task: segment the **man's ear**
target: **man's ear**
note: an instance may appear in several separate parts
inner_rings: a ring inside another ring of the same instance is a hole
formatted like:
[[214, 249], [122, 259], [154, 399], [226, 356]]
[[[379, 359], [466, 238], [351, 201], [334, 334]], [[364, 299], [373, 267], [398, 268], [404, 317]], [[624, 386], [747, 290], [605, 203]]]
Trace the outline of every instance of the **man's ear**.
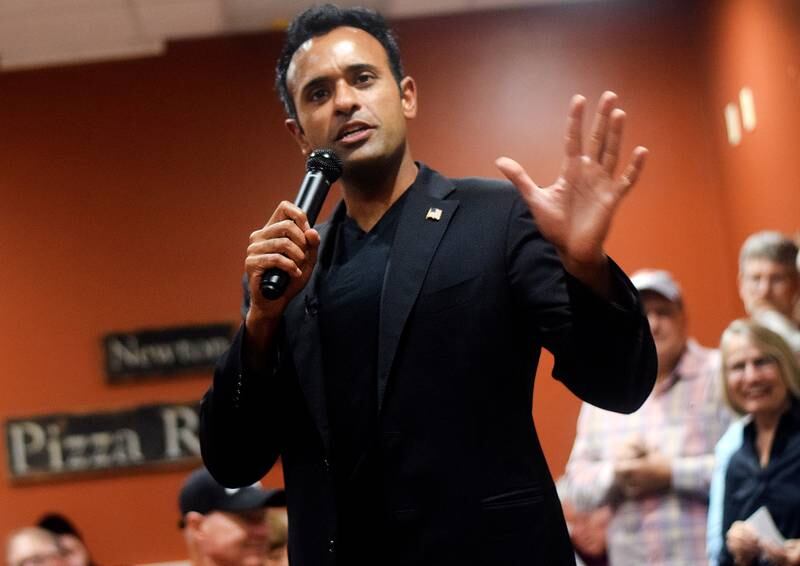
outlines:
[[413, 78], [408, 76], [401, 80], [400, 84], [401, 100], [404, 116], [408, 119], [412, 119], [416, 117], [417, 111], [417, 95], [416, 84]]
[[299, 146], [304, 156], [307, 156], [313, 149], [308, 141], [302, 128], [299, 124], [296, 119], [285, 119], [285, 125], [288, 130]]
[[190, 511], [184, 517], [184, 527], [195, 539], [202, 538], [202, 531], [201, 527], [204, 520], [205, 516], [198, 512]]
[[744, 296], [744, 276], [741, 270], [738, 274], [737, 279], [737, 289], [739, 293], [739, 297], [743, 300]]

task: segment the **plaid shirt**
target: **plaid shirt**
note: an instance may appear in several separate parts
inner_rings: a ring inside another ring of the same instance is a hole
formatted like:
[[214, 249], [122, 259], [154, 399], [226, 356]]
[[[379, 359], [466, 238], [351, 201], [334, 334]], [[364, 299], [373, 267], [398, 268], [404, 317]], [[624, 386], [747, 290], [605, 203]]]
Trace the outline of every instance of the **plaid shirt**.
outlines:
[[[608, 530], [608, 552], [611, 566], [685, 566], [707, 564], [705, 545], [708, 490], [713, 467], [714, 446], [732, 418], [723, 401], [719, 373], [718, 351], [704, 348], [690, 339], [678, 365], [668, 378], [656, 384], [654, 391], [639, 410], [629, 415], [614, 413], [585, 404], [581, 408], [574, 447], [567, 465], [565, 495], [579, 508], [588, 509], [607, 503], [611, 504], [614, 514]], [[636, 499], [624, 499], [614, 485], [613, 459], [621, 444], [638, 439], [649, 448], [656, 449], [671, 462], [672, 488], [667, 492]]]

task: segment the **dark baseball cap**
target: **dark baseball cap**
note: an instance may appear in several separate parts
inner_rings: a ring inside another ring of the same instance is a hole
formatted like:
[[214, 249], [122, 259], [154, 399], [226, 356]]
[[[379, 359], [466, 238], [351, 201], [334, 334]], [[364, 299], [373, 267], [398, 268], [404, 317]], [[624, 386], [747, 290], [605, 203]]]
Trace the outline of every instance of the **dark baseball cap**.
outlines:
[[226, 488], [218, 483], [205, 468], [199, 468], [190, 474], [183, 484], [179, 496], [179, 507], [182, 516], [191, 511], [205, 514], [215, 511], [241, 512], [266, 507], [278, 507], [286, 505], [285, 491], [281, 489], [263, 489], [258, 483], [248, 486], [234, 489]]

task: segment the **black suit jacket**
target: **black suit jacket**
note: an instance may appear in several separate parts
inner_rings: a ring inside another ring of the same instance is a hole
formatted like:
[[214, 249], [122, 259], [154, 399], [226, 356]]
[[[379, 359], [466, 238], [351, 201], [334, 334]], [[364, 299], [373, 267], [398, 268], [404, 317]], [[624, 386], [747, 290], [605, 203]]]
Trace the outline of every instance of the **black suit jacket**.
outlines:
[[[285, 311], [281, 333], [270, 353], [266, 371], [256, 375], [242, 364], [243, 328], [220, 361], [211, 388], [202, 402], [200, 435], [204, 460], [211, 473], [226, 486], [243, 486], [260, 479], [281, 455], [290, 516], [290, 555], [293, 565], [351, 564], [572, 565], [574, 559], [557, 497], [534, 427], [531, 413], [533, 382], [541, 346], [551, 350], [556, 360], [553, 374], [582, 399], [610, 410], [630, 412], [638, 408], [652, 390], [656, 371], [655, 349], [636, 293], [623, 273], [612, 264], [618, 302], [606, 303], [565, 272], [552, 245], [542, 237], [517, 191], [509, 183], [483, 179], [446, 179], [423, 165], [403, 207], [386, 271], [380, 305], [377, 388], [379, 408], [378, 426], [352, 481], [369, 486], [367, 500], [337, 502], [330, 467], [330, 447], [315, 288], [319, 269]], [[357, 549], [340, 547], [337, 521], [345, 512], [364, 528]], [[320, 263], [331, 261], [327, 227], [321, 227]], [[340, 222], [346, 212], [341, 204], [331, 222]]]

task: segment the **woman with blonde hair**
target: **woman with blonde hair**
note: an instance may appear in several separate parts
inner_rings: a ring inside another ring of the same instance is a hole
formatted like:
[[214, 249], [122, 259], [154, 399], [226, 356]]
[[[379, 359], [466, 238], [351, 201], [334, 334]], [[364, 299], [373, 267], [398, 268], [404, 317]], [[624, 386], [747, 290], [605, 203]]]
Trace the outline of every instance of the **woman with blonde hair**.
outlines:
[[[723, 505], [723, 532], [726, 540], [718, 564], [744, 566], [767, 564], [783, 566], [800, 566], [800, 366], [791, 349], [779, 335], [751, 320], [740, 319], [732, 322], [724, 332], [721, 339], [722, 368], [725, 397], [731, 408], [749, 419], [743, 430], [742, 446], [731, 456], [726, 472]], [[783, 544], [763, 539], [746, 520], [762, 507], [766, 508], [785, 540]]]

